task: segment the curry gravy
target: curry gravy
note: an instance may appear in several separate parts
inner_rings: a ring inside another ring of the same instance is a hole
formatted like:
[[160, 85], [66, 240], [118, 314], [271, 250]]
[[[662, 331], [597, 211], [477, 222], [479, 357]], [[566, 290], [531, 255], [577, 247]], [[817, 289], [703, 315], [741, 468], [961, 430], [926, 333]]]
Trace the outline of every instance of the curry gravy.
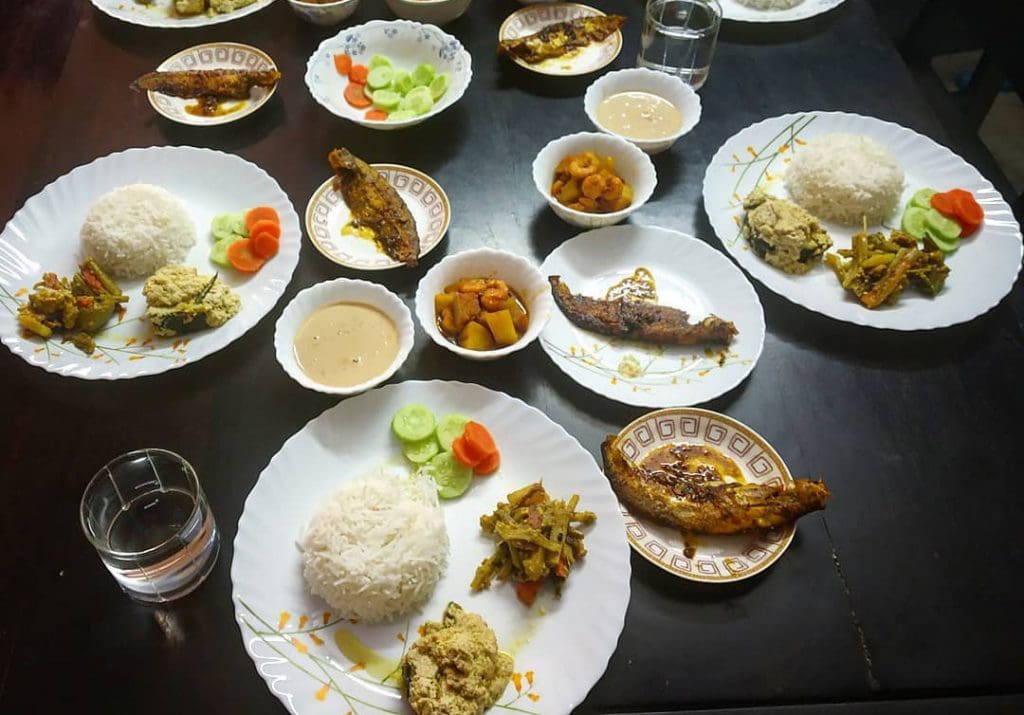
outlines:
[[351, 387], [365, 382], [385, 372], [396, 358], [399, 346], [399, 334], [394, 322], [378, 308], [363, 303], [341, 302], [324, 306], [316, 310], [303, 322], [294, 339], [294, 352], [297, 362], [304, 373], [320, 384], [338, 387]]

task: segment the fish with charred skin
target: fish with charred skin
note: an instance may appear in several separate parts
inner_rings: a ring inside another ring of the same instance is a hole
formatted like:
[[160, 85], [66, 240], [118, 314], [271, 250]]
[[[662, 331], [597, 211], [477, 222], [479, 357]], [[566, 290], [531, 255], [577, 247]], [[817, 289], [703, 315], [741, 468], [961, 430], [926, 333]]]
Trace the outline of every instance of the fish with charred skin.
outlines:
[[497, 53], [517, 57], [531, 64], [535, 64], [550, 58], [559, 57], [593, 42], [601, 42], [619, 30], [627, 18], [621, 15], [598, 15], [576, 18], [572, 20], [554, 23], [533, 34], [499, 42]]
[[252, 88], [257, 87], [271, 88], [281, 79], [281, 73], [275, 70], [259, 71], [224, 69], [213, 70], [159, 71], [146, 73], [135, 80], [129, 87], [137, 91], [150, 91], [181, 98], [248, 99]]

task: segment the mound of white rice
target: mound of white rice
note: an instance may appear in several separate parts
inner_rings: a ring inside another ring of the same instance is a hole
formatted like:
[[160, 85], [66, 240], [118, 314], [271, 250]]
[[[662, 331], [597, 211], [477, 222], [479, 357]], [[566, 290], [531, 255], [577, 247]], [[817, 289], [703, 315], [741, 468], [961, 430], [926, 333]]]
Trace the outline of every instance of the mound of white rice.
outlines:
[[370, 622], [390, 620], [424, 604], [432, 592], [446, 563], [449, 541], [435, 483], [429, 476], [405, 474], [379, 469], [367, 475], [345, 483], [317, 509], [300, 540], [304, 576], [312, 593], [323, 598], [340, 616]]
[[183, 202], [173, 194], [161, 187], [145, 184], [135, 184], [118, 188], [102, 196], [90, 206], [81, 230], [81, 240], [84, 254], [95, 259], [103, 269], [115, 277], [128, 279], [148, 276], [167, 264], [180, 263], [196, 240], [196, 228]]
[[804, 2], [804, 0], [735, 0], [740, 4], [758, 10], [783, 10], [790, 9]]
[[879, 225], [892, 214], [902, 194], [905, 174], [890, 153], [879, 143], [865, 136], [838, 133], [826, 135], [814, 140], [797, 151], [785, 174], [785, 186], [793, 200], [818, 218], [835, 221], [843, 224], [860, 226], [866, 217], [868, 225]]

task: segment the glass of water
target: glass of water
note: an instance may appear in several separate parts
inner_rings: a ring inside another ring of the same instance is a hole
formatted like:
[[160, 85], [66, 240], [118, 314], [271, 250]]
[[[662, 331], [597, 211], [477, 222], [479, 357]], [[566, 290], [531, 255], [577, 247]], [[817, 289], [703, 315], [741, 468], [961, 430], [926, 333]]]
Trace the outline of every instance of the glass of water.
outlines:
[[695, 89], [699, 89], [707, 80], [721, 22], [722, 10], [718, 0], [647, 0], [638, 66], [677, 75]]
[[107, 568], [124, 591], [137, 600], [160, 603], [180, 598], [195, 589], [211, 571], [219, 551], [219, 536], [215, 521], [193, 468], [184, 458], [170, 451], [152, 448], [129, 452], [108, 463], [92, 478], [83, 495], [80, 508], [82, 528]]

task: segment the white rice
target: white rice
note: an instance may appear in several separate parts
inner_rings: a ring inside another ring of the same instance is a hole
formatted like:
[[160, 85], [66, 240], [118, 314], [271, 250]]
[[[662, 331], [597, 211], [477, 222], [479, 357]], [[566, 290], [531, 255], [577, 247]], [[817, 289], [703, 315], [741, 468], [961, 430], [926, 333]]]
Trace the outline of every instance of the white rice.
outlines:
[[790, 9], [804, 2], [804, 0], [735, 0], [740, 4], [758, 10], [785, 10]]
[[369, 474], [347, 482], [319, 506], [300, 539], [304, 576], [312, 593], [323, 598], [339, 616], [370, 622], [390, 620], [424, 604], [429, 598], [447, 561], [449, 541], [434, 481], [428, 476], [417, 474], [410, 476], [400, 472], [379, 468]]
[[845, 134], [829, 134], [814, 140], [797, 151], [785, 174], [785, 186], [793, 200], [818, 218], [853, 226], [860, 226], [866, 218], [868, 225], [880, 225], [893, 213], [902, 194], [905, 174], [890, 153], [879, 143], [865, 136]]
[[129, 279], [147, 276], [168, 264], [181, 262], [196, 240], [196, 228], [183, 202], [173, 194], [160, 187], [146, 184], [135, 184], [118, 188], [102, 196], [90, 206], [81, 230], [81, 240], [84, 254], [95, 259], [103, 269], [115, 277]]

